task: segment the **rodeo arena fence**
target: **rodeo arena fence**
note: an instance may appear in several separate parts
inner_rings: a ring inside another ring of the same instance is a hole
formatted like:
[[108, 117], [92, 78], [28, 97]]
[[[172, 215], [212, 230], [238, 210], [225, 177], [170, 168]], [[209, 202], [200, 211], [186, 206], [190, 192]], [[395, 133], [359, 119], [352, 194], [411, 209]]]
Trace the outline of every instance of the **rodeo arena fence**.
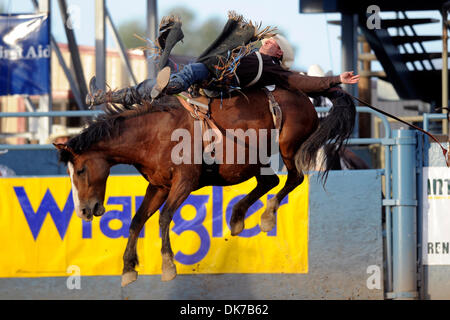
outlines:
[[[384, 125], [383, 138], [350, 138], [348, 145], [378, 145], [383, 150], [384, 162], [381, 169], [330, 171], [326, 185], [322, 185], [317, 171], [308, 172], [303, 183], [283, 199], [277, 212], [275, 229], [267, 233], [261, 231], [258, 220], [267, 203], [285, 183], [286, 173], [279, 171], [280, 184], [255, 203], [247, 212], [245, 228], [238, 236], [231, 237], [229, 225], [233, 205], [256, 186], [255, 178], [231, 187], [205, 187], [192, 193], [175, 213], [171, 227], [172, 246], [179, 276], [171, 282], [162, 282], [159, 226], [157, 217], [149, 219], [141, 233], [137, 246], [139, 279], [123, 289], [120, 285], [123, 264], [122, 256], [127, 240], [131, 219], [144, 199], [147, 182], [132, 166], [122, 165], [113, 167], [106, 186], [105, 215], [87, 223], [75, 216], [70, 179], [64, 166], [58, 161], [56, 148], [48, 144], [8, 144], [1, 144], [0, 163], [15, 171], [16, 176], [0, 177], [0, 299], [316, 299], [450, 299], [450, 220], [449, 216], [450, 174], [438, 146], [422, 133], [410, 130], [393, 130], [385, 116], [366, 107], [357, 107], [357, 113], [370, 113]], [[71, 75], [51, 35], [47, 15], [50, 1], [32, 1], [38, 11], [46, 13], [35, 15], [0, 15], [0, 19], [8, 19], [8, 26], [18, 25], [26, 19], [35, 19], [31, 25], [37, 38], [23, 43], [23, 50], [2, 50], [1, 70], [7, 77], [0, 77], [1, 95], [40, 95], [40, 107], [31, 112], [0, 112], [0, 118], [23, 117], [40, 119], [36, 130], [50, 131], [48, 117], [95, 117], [104, 111], [51, 111], [48, 107], [51, 99], [50, 48], [56, 53], [70, 83], [77, 104], [82, 106], [83, 89]], [[23, 34], [9, 33], [10, 37], [0, 34], [0, 47], [10, 49]], [[447, 115], [423, 114], [423, 128], [428, 129], [430, 121], [443, 120]], [[115, 29], [103, 2], [96, 0], [96, 14], [108, 17], [114, 33]], [[104, 30], [98, 27], [95, 35], [104, 40]], [[80, 64], [74, 59], [73, 66], [78, 76]], [[328, 112], [328, 108], [318, 107], [317, 112]], [[99, 77], [102, 72], [97, 69], [99, 83], [106, 82]], [[68, 46], [76, 47], [72, 36]], [[25, 53], [29, 59], [18, 59]]]
[[[263, 208], [267, 199], [263, 198], [250, 208], [246, 220], [249, 227], [238, 237], [231, 238], [222, 219], [230, 219], [232, 205], [252, 188], [253, 180], [234, 187], [206, 187], [192, 194], [177, 212], [172, 230], [179, 236], [174, 242], [176, 260], [184, 277], [177, 278], [172, 286], [165, 286], [159, 281], [160, 266], [156, 219], [150, 219], [141, 235], [142, 239], [137, 251], [140, 255], [140, 273], [146, 278], [126, 289], [120, 289], [121, 259], [133, 210], [137, 209], [145, 191], [145, 180], [127, 169], [112, 175], [109, 180], [105, 199], [107, 211], [99, 222], [88, 223], [74, 217], [70, 181], [63, 170], [62, 176], [23, 176], [0, 178], [1, 200], [0, 234], [6, 250], [0, 259], [0, 296], [30, 297], [68, 298], [82, 296], [113, 298], [129, 297], [146, 298], [288, 299], [436, 299], [449, 297], [450, 289], [444, 282], [449, 256], [449, 244], [445, 230], [448, 225], [441, 213], [449, 211], [441, 207], [450, 194], [450, 181], [440, 149], [423, 134], [410, 130], [391, 130], [389, 123], [384, 116], [366, 107], [357, 107], [357, 112], [368, 112], [378, 117], [384, 125], [384, 138], [350, 138], [348, 145], [379, 145], [384, 147], [384, 169], [331, 171], [325, 189], [315, 177], [318, 172], [310, 172], [302, 185], [283, 201], [277, 215], [277, 227], [266, 235], [261, 233], [257, 221], [250, 217]], [[38, 164], [45, 158], [57, 157], [53, 145], [8, 145], [0, 145], [11, 152], [2, 156]], [[67, 112], [0, 113], [0, 117], [65, 117], [96, 116], [103, 111], [65, 111]], [[65, 280], [78, 270], [81, 280], [80, 293], [69, 289]], [[428, 128], [429, 119], [440, 120], [446, 115], [425, 114], [423, 127]], [[144, 289], [150, 280], [152, 289], [149, 293]], [[326, 112], [330, 108], [318, 107], [317, 112]], [[88, 276], [98, 276], [86, 281], [82, 279]], [[285, 172], [278, 172], [283, 182]]]

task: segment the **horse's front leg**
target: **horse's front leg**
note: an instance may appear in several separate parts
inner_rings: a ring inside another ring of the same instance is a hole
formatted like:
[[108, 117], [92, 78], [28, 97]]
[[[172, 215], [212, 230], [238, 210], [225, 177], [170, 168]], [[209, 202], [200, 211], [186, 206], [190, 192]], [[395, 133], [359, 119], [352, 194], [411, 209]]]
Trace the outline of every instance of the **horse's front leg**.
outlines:
[[177, 209], [184, 201], [194, 189], [192, 185], [195, 180], [189, 179], [184, 179], [184, 180], [172, 185], [166, 202], [160, 214], [160, 220], [159, 220], [162, 242], [161, 252], [162, 256], [162, 281], [169, 281], [175, 278], [177, 273], [175, 265], [173, 261], [174, 255], [171, 247], [169, 233], [169, 227], [174, 214]]
[[257, 186], [246, 196], [234, 205], [230, 222], [231, 235], [235, 236], [242, 232], [244, 226], [245, 214], [252, 204], [256, 202], [259, 198], [265, 194], [279, 184], [279, 177], [274, 173], [270, 175], [260, 175], [256, 176], [257, 182]]
[[149, 185], [142, 203], [136, 214], [133, 218], [130, 226], [128, 242], [123, 257], [124, 265], [122, 279], [122, 287], [123, 287], [133, 282], [137, 279], [137, 272], [135, 271], [135, 267], [138, 263], [138, 258], [136, 248], [138, 237], [145, 223], [159, 208], [167, 198], [169, 190]]

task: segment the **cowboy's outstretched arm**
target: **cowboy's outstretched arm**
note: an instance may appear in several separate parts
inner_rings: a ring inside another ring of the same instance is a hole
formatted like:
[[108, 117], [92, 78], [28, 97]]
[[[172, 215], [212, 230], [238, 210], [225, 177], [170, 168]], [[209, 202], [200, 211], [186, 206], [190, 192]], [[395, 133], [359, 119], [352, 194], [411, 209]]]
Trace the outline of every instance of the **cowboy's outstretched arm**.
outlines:
[[291, 73], [288, 77], [288, 83], [290, 88], [302, 91], [307, 94], [310, 93], [316, 93], [324, 91], [336, 85], [341, 84], [356, 84], [359, 80], [359, 75], [353, 75], [353, 71], [345, 72], [337, 76], [319, 77], [303, 75], [298, 73]]
[[290, 88], [296, 90], [301, 91], [307, 94], [310, 93], [315, 93], [324, 91], [332, 87], [341, 83], [341, 79], [340, 76], [320, 77], [303, 75], [299, 73], [292, 72], [288, 77], [288, 84]]

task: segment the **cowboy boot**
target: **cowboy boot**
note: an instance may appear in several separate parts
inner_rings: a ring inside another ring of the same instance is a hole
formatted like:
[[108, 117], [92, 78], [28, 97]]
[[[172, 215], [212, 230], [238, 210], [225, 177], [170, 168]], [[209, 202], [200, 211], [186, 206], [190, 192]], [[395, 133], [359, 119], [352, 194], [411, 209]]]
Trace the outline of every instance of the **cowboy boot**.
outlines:
[[114, 91], [107, 91], [99, 89], [96, 84], [96, 78], [95, 76], [91, 78], [89, 85], [89, 92], [86, 97], [86, 104], [91, 106], [96, 105], [107, 103], [116, 103], [121, 104], [125, 106], [130, 106], [137, 103], [141, 103], [141, 100], [139, 96], [136, 91], [136, 87], [128, 87], [120, 90]]
[[191, 85], [198, 81], [206, 79], [209, 74], [208, 68], [200, 63], [188, 65], [180, 72], [171, 75], [171, 69], [167, 66], [162, 69], [158, 74], [156, 79], [148, 79], [135, 86], [125, 88], [120, 90], [105, 92], [97, 88], [94, 76], [89, 83], [90, 92], [86, 98], [87, 105], [97, 105], [105, 103], [117, 103], [126, 106], [130, 106], [134, 104], [140, 104], [144, 100], [149, 100], [158, 98], [163, 93], [167, 95], [176, 94], [188, 89]]
[[161, 72], [160, 80], [148, 79], [135, 86], [128, 87], [114, 91], [106, 91], [99, 89], [96, 85], [96, 80], [95, 76], [90, 80], [89, 87], [89, 92], [86, 98], [86, 103], [91, 106], [107, 103], [121, 104], [124, 106], [131, 106], [135, 104], [141, 104], [145, 100], [150, 100], [159, 95], [167, 84], [168, 80], [165, 79], [170, 77], [170, 68], [166, 67]]
[[180, 72], [170, 74], [170, 67], [166, 67], [161, 70], [157, 75], [156, 84], [153, 88], [151, 94], [151, 98], [154, 99], [158, 98], [161, 94], [170, 95], [176, 94], [186, 90], [192, 85], [199, 82], [206, 80], [209, 76], [209, 72], [207, 68], [204, 64], [200, 63], [193, 63], [185, 66]]

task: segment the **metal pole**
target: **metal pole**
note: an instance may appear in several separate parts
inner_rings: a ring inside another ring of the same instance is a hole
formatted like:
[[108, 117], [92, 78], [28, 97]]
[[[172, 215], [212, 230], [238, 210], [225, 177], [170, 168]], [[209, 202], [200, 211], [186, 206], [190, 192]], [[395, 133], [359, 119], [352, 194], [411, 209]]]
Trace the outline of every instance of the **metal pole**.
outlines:
[[[157, 16], [158, 18], [157, 9], [157, 0], [147, 0], [147, 36], [151, 41], [155, 42], [157, 37], [158, 25]], [[147, 77], [151, 79], [156, 78], [156, 64], [154, 60], [147, 58]]]
[[51, 37], [52, 49], [53, 49], [64, 72], [68, 81], [76, 102], [78, 106], [79, 109], [82, 110], [86, 109], [80, 94], [80, 92], [76, 83], [72, 76], [71, 72], [67, 66], [60, 50], [54, 37], [52, 35]]
[[[358, 56], [357, 43], [357, 15], [353, 14], [342, 14], [341, 23], [341, 36], [342, 66], [342, 72], [347, 71], [353, 71], [357, 72], [357, 60]], [[344, 89], [352, 95], [357, 97], [358, 93], [357, 86], [343, 85]], [[358, 137], [359, 127], [359, 122], [358, 116], [356, 116], [355, 123], [355, 127], [353, 133], [353, 137]]]
[[106, 7], [105, 9], [106, 21], [108, 25], [112, 32], [113, 37], [119, 50], [119, 54], [124, 65], [128, 73], [129, 79], [133, 85], [136, 85], [137, 83], [136, 79], [134, 75], [127, 55], [126, 50], [121, 40], [117, 30], [113, 22], [108, 9]]
[[[386, 273], [387, 279], [386, 292], [391, 292], [393, 283], [392, 260], [393, 255], [392, 252], [392, 212], [390, 204], [386, 204], [385, 209], [386, 238]], [[387, 202], [392, 201], [392, 196], [391, 181], [392, 177], [391, 162], [391, 150], [389, 144], [385, 144], [385, 198]], [[390, 137], [384, 137], [389, 139]]]
[[[96, 73], [97, 85], [99, 89], [104, 90], [106, 89], [106, 53], [105, 20], [105, 0], [95, 0], [95, 45]], [[100, 110], [104, 106], [97, 106]]]
[[[371, 78], [370, 74], [371, 70], [371, 60], [365, 60], [361, 62], [362, 67], [361, 70], [367, 72], [367, 76], [362, 76], [357, 86], [358, 90], [359, 98], [365, 101], [371, 101]], [[359, 130], [359, 137], [366, 138], [371, 137], [371, 115], [366, 113], [361, 113], [358, 118]], [[370, 53], [371, 49], [369, 44], [364, 37], [361, 44], [363, 54], [364, 53]], [[354, 71], [357, 72], [357, 70]]]
[[[52, 33], [51, 35], [51, 39], [52, 49], [55, 53], [62, 68], [68, 80], [70, 87], [75, 98], [75, 100], [80, 110], [84, 110], [85, 108], [85, 104], [81, 101], [83, 101], [80, 94], [76, 83], [69, 69], [66, 64], [61, 52], [57, 44], [57, 42]], [[39, 6], [37, 2], [37, 0], [32, 0], [36, 12], [39, 12]], [[28, 101], [25, 102], [29, 105], [30, 101], [28, 97]]]
[[[448, 108], [448, 11], [450, 8], [450, 2], [443, 5], [442, 12], [442, 38], [443, 42], [442, 57], [442, 108]], [[448, 134], [449, 132], [448, 123], [448, 119], [444, 119], [442, 123], [443, 125], [443, 134]], [[448, 110], [442, 109], [442, 113], [448, 113]]]
[[394, 130], [394, 137], [395, 143], [393, 146], [393, 192], [394, 206], [392, 218], [393, 244], [393, 292], [387, 295], [389, 298], [398, 299], [418, 299], [417, 282], [417, 214], [416, 177], [416, 156], [415, 152], [416, 140], [415, 132], [411, 130]]
[[[67, 10], [67, 5], [65, 0], [60, 0], [58, 1], [61, 14], [63, 21], [64, 28], [68, 42], [68, 45], [71, 56], [71, 59], [75, 73], [75, 77], [77, 81], [78, 86], [78, 90], [83, 100], [87, 93], [88, 92], [83, 69], [79, 52], [78, 47], [73, 29], [68, 24], [69, 18]], [[82, 109], [85, 109], [84, 104]]]
[[[38, 120], [38, 127], [39, 143], [45, 143], [49, 135], [52, 122], [52, 119], [48, 118], [48, 119], [43, 118]], [[50, 79], [50, 93], [45, 95], [40, 96], [39, 101], [39, 106], [38, 111], [47, 112], [52, 110], [52, 91], [51, 68], [51, 62], [49, 67]], [[48, 14], [48, 18], [49, 30], [51, 30], [51, 0], [39, 0], [39, 12]], [[51, 45], [50, 47], [50, 58], [51, 56]], [[50, 37], [51, 32], [49, 32]]]

